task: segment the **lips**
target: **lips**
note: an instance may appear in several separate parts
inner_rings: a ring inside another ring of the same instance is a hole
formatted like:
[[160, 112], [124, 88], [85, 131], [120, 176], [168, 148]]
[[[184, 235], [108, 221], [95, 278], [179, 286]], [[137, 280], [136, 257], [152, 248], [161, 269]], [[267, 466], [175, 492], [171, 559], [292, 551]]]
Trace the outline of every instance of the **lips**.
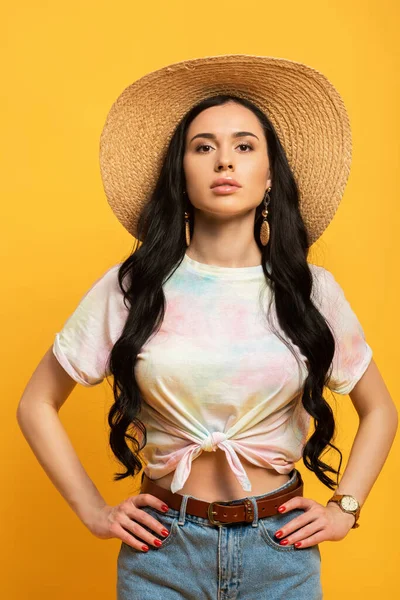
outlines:
[[210, 187], [213, 188], [221, 186], [230, 186], [241, 187], [241, 185], [235, 180], [231, 178], [219, 178], [214, 181]]

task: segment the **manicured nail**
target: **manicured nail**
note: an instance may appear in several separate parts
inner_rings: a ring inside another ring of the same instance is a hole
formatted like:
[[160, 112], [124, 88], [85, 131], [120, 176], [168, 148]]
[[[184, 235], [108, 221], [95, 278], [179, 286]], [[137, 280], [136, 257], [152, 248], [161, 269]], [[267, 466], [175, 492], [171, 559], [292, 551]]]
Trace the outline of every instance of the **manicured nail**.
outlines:
[[280, 531], [276, 532], [275, 537], [279, 537], [278, 538], [283, 536], [283, 532], [279, 530]]
[[145, 545], [143, 545], [142, 548], [143, 551], [146, 552], [149, 550], [149, 547]]
[[284, 506], [282, 506], [278, 508], [278, 511], [281, 513], [285, 511], [286, 510]]
[[161, 532], [161, 533], [163, 536], [167, 536], [169, 535], [169, 531], [165, 529], [164, 528]]
[[300, 547], [301, 546], [301, 542], [295, 542], [294, 545], [296, 547]]
[[155, 545], [159, 547], [162, 545], [162, 541], [157, 539], [155, 539], [154, 542]]
[[161, 509], [165, 512], [166, 512], [170, 509], [169, 508], [168, 506], [164, 504], [165, 505], [162, 505]]
[[286, 545], [288, 544], [288, 540], [282, 540], [280, 543], [280, 545]]

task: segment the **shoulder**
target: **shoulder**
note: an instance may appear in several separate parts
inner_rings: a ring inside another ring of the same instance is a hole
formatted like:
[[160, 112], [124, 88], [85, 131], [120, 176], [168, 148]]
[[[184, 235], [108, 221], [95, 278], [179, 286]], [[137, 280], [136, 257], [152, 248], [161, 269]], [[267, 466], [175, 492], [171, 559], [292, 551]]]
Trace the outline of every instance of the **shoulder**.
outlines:
[[320, 307], [329, 303], [332, 309], [333, 304], [340, 301], [344, 294], [343, 290], [331, 271], [322, 266], [309, 263], [309, 267], [312, 274], [313, 283], [311, 297]]
[[109, 268], [93, 281], [81, 297], [79, 302], [69, 320], [69, 325], [75, 325], [81, 328], [101, 327], [112, 328], [119, 327], [121, 320], [126, 319], [128, 309], [124, 300], [124, 294], [119, 284], [119, 269], [122, 263], [117, 263]]
[[110, 267], [94, 280], [81, 298], [81, 301], [86, 303], [91, 300], [98, 301], [101, 297], [102, 299], [111, 298], [122, 298], [123, 294], [119, 284], [118, 276], [120, 267], [122, 263], [118, 263]]
[[113, 290], [119, 288], [118, 279], [118, 275], [121, 264], [122, 263], [118, 263], [110, 267], [99, 276], [92, 284], [90, 289], [96, 288], [100, 290], [102, 289], [104, 290], [108, 289]]
[[333, 277], [332, 273], [329, 270], [322, 266], [313, 264], [312, 263], [308, 263], [308, 265], [313, 276], [313, 278], [317, 281], [328, 280]]
[[313, 264], [312, 263], [308, 263], [313, 278], [313, 282], [316, 287], [327, 286], [331, 286], [337, 283], [333, 274], [329, 270], [322, 266]]

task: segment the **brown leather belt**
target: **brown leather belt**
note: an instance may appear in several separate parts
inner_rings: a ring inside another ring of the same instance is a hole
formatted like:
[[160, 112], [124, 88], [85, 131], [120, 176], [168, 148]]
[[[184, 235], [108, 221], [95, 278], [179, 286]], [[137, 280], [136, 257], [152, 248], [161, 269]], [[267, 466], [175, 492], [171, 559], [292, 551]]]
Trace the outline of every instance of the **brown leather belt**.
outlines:
[[[187, 501], [186, 511], [188, 514], [209, 519], [211, 523], [216, 525], [243, 522], [248, 523], [252, 522], [254, 517], [254, 510], [252, 502], [248, 498], [244, 498], [242, 502], [233, 505], [231, 504], [217, 501], [209, 502], [189, 497]], [[284, 491], [273, 493], [262, 499], [256, 499], [258, 510], [258, 518], [262, 518], [279, 514], [278, 507], [283, 503], [294, 497], [303, 495], [303, 481], [300, 472], [298, 471], [296, 480], [289, 486]], [[141, 489], [140, 493], [148, 493], [153, 495], [165, 502], [170, 508], [180, 511], [183, 494], [174, 493], [167, 489], [160, 486], [143, 474]]]

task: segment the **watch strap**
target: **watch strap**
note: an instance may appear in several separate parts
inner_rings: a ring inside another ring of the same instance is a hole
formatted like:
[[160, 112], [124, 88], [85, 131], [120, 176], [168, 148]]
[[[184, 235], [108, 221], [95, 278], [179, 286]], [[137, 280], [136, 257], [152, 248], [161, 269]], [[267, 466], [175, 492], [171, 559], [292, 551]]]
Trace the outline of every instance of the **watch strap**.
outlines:
[[358, 502], [354, 496], [352, 496], [357, 502], [359, 506], [355, 511], [352, 511], [346, 510], [342, 507], [341, 503], [341, 499], [345, 496], [349, 496], [351, 494], [335, 494], [328, 500], [327, 504], [330, 502], [334, 502], [338, 504], [342, 511], [347, 513], [349, 514], [353, 514], [355, 518], [355, 521], [352, 527], [353, 528], [355, 528], [359, 527], [358, 519], [359, 519], [360, 512], [361, 508]]

